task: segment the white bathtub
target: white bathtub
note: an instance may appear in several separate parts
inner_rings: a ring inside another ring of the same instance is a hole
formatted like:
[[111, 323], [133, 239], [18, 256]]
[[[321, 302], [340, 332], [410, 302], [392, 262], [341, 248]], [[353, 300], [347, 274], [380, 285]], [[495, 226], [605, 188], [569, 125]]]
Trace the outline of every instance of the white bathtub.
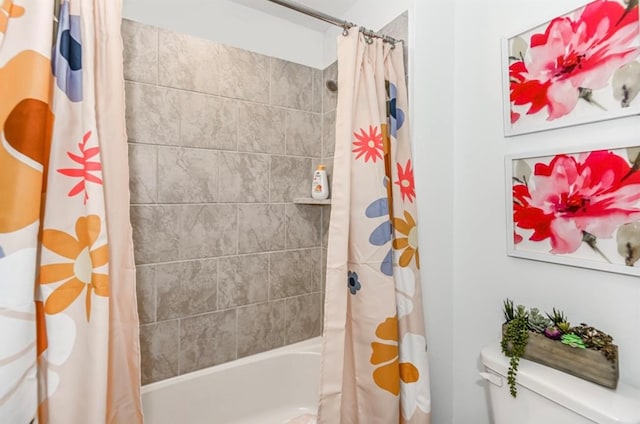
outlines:
[[317, 413], [321, 339], [319, 337], [288, 346], [147, 385], [142, 388], [142, 402], [146, 424], [281, 424], [299, 416]]

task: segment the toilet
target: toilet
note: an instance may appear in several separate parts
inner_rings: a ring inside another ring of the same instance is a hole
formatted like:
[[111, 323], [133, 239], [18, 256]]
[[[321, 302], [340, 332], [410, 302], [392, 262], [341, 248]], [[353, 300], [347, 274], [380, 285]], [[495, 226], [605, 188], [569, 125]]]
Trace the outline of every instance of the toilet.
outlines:
[[520, 360], [517, 377], [517, 398], [511, 397], [506, 376], [510, 360], [502, 354], [498, 341], [482, 349], [481, 361], [486, 371], [479, 374], [488, 381], [488, 392], [494, 424], [626, 424], [640, 424], [640, 390], [619, 382], [616, 390], [611, 390], [549, 367], [524, 359]]

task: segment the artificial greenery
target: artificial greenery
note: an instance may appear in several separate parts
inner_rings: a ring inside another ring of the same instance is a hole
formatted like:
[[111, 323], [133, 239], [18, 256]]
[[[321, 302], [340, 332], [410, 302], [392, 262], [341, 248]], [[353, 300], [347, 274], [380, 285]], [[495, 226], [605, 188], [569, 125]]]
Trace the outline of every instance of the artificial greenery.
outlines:
[[613, 344], [613, 338], [609, 335], [595, 328], [584, 323], [579, 324], [581, 325], [572, 328], [572, 333], [580, 337], [587, 348], [601, 351], [609, 361], [615, 361], [617, 350]]
[[516, 377], [520, 358], [524, 353], [528, 340], [529, 323], [528, 314], [524, 306], [520, 305], [515, 309], [512, 301], [508, 299], [504, 301], [504, 315], [507, 320], [505, 330], [501, 343], [502, 352], [510, 358], [510, 363], [507, 378], [511, 395], [517, 397]]
[[541, 313], [538, 308], [531, 308], [529, 312], [528, 322], [528, 326], [530, 330], [538, 333], [542, 333], [551, 326], [551, 320]]
[[584, 349], [586, 349], [586, 347], [582, 339], [578, 335], [571, 333], [567, 334], [563, 334], [561, 338], [561, 342], [572, 347]]
[[562, 311], [553, 308], [552, 313], [545, 316], [536, 308], [532, 308], [528, 311], [523, 305], [514, 306], [513, 300], [507, 299], [503, 303], [503, 312], [505, 320], [505, 327], [501, 343], [502, 352], [511, 359], [507, 376], [510, 392], [513, 397], [517, 397], [516, 378], [520, 359], [524, 354], [529, 337], [529, 331], [542, 334], [548, 338], [558, 340], [571, 347], [582, 349], [592, 349], [601, 351], [608, 360], [615, 361], [617, 354], [617, 348], [612, 344], [613, 338], [607, 334], [583, 323], [573, 328], [567, 318]]

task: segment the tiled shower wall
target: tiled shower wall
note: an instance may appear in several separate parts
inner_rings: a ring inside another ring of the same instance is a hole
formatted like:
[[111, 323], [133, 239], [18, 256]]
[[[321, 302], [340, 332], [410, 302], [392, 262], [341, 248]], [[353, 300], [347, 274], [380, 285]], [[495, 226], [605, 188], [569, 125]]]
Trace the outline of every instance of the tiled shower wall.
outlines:
[[[125, 49], [125, 72], [127, 100], [127, 129], [130, 144], [131, 210], [137, 271], [138, 304], [141, 326], [142, 374], [143, 385], [319, 335], [322, 323], [322, 285], [326, 254], [329, 207], [294, 205], [292, 199], [309, 195], [311, 174], [317, 163], [327, 163], [331, 179], [334, 145], [336, 94], [325, 89], [327, 79], [337, 80], [337, 63], [319, 70], [124, 19], [122, 31]], [[397, 38], [407, 40], [408, 20], [405, 12], [380, 31]]]
[[333, 136], [322, 131], [323, 121], [332, 120], [323, 114], [323, 71], [127, 20], [123, 22], [127, 113], [130, 161], [131, 214], [137, 269], [138, 305], [141, 324], [142, 382], [146, 384], [320, 335], [322, 307], [323, 222], [328, 222], [329, 207], [292, 204], [294, 197], [309, 196], [312, 171], [324, 155], [323, 148]]

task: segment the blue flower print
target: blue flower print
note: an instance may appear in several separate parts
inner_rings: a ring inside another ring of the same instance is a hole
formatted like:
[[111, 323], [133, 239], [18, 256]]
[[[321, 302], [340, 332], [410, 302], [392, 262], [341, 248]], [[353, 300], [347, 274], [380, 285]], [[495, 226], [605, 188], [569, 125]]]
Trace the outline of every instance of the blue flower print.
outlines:
[[82, 100], [83, 95], [82, 90], [82, 61], [81, 28], [80, 16], [70, 14], [68, 1], [64, 1], [61, 5], [59, 13], [59, 23], [57, 37], [55, 45], [53, 49], [51, 61], [53, 74], [55, 75], [58, 87], [65, 93], [72, 102], [78, 102]]
[[[391, 242], [393, 233], [391, 221], [388, 219], [389, 215], [388, 199], [384, 197], [372, 202], [366, 209], [365, 214], [368, 218], [375, 218], [386, 217], [387, 219], [376, 227], [370, 235], [369, 241], [372, 245], [379, 246], [383, 246]], [[380, 271], [387, 276], [392, 276], [392, 253], [391, 246], [380, 266]], [[383, 181], [384, 186], [386, 187], [388, 183], [388, 179], [385, 177]]]
[[405, 120], [405, 115], [403, 110], [397, 108], [397, 87], [392, 83], [387, 81], [388, 87], [388, 93], [389, 99], [388, 104], [390, 119], [390, 132], [393, 137], [397, 139], [397, 132], [402, 126]]
[[348, 275], [347, 284], [351, 294], [356, 296], [357, 291], [361, 289], [361, 284], [358, 279], [358, 276], [356, 272], [348, 271]]

